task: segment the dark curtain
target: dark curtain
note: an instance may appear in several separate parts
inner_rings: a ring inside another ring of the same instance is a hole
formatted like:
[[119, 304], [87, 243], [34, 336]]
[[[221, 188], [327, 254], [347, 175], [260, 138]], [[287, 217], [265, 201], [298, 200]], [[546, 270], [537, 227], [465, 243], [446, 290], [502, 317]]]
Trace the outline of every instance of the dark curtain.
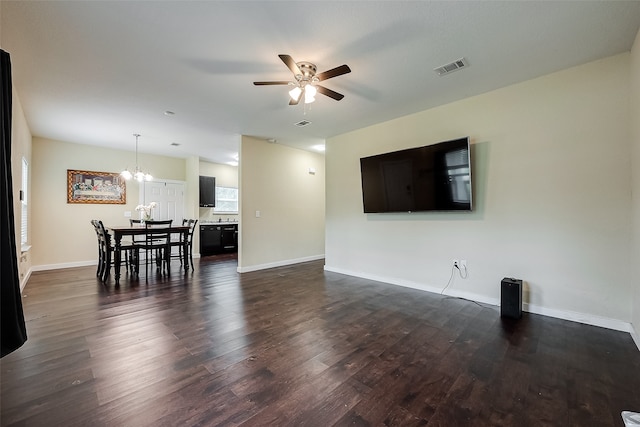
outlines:
[[0, 288], [1, 356], [3, 357], [23, 345], [27, 338], [21, 298], [14, 223], [12, 174], [11, 169], [11, 132], [12, 110], [12, 85], [10, 56], [5, 50], [0, 50], [0, 78], [1, 82], [0, 91], [1, 103], [0, 112], [2, 127], [1, 131], [2, 145], [2, 167], [1, 187], [2, 193], [0, 211], [1, 209], [0, 232], [1, 249], [0, 256], [0, 273], [1, 277]]

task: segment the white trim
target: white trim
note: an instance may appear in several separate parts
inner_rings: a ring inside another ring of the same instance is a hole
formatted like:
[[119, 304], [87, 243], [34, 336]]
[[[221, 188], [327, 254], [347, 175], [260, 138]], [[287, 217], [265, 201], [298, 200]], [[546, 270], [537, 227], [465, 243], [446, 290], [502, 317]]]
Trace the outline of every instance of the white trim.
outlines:
[[571, 321], [625, 332], [630, 332], [631, 324], [617, 319], [603, 317], [595, 315], [565, 310], [560, 310], [523, 303], [523, 310], [532, 313]]
[[372, 275], [335, 268], [325, 265], [324, 270], [376, 281], [428, 292], [449, 296], [462, 298], [490, 305], [499, 306], [499, 299], [489, 298], [485, 296], [473, 293], [451, 289], [444, 292], [441, 286], [435, 286], [411, 281], [401, 280], [392, 277]]
[[630, 326], [630, 334], [635, 343], [639, 350], [640, 350], [640, 335], [638, 335], [638, 333], [635, 329], [632, 323]]
[[[30, 275], [32, 271], [44, 271], [61, 269], [78, 267], [93, 266], [97, 266], [98, 262], [97, 260], [89, 260], [87, 261], [81, 261], [65, 263], [55, 264], [50, 264], [34, 266], [30, 269], [28, 274]], [[192, 258], [200, 258], [200, 253], [194, 253]]]
[[238, 273], [243, 273], [261, 270], [268, 269], [276, 267], [284, 266], [323, 259], [325, 258], [324, 254], [318, 255], [300, 258], [280, 261], [244, 267], [238, 267], [237, 270]]
[[20, 291], [21, 293], [24, 289], [26, 285], [28, 280], [30, 277], [33, 270], [32, 268], [29, 268], [27, 272], [23, 278], [20, 284]]
[[[523, 306], [524, 311], [532, 313], [576, 322], [626, 332], [632, 332], [632, 325], [628, 322], [616, 319], [602, 317], [594, 315], [564, 310], [552, 309], [533, 305], [525, 303]], [[442, 288], [415, 282], [400, 280], [396, 278], [372, 275], [333, 267], [325, 265], [324, 270], [357, 277], [358, 277], [411, 288], [439, 294], [442, 292]], [[485, 296], [462, 291], [458, 291], [454, 289], [441, 294], [444, 295], [464, 298], [481, 303], [489, 304], [498, 307], [500, 302], [498, 298], [490, 298]], [[631, 334], [640, 350], [640, 338]]]
[[33, 271], [41, 271], [54, 270], [68, 268], [80, 267], [89, 266], [93, 266], [97, 265], [97, 260], [91, 260], [87, 261], [82, 261], [66, 263], [41, 265], [31, 267]]

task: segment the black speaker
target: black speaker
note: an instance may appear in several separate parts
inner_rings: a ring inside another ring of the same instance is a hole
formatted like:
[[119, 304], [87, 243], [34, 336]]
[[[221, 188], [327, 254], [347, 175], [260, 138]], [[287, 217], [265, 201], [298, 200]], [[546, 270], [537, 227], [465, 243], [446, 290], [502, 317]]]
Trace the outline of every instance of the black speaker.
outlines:
[[501, 282], [501, 316], [518, 319], [522, 317], [522, 280], [511, 278], [504, 278]]

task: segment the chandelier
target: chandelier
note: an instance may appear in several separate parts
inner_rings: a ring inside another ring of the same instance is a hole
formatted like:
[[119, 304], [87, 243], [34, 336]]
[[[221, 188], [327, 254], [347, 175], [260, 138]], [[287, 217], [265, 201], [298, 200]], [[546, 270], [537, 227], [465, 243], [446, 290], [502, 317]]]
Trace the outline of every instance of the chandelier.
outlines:
[[149, 174], [144, 172], [139, 168], [138, 163], [138, 139], [140, 136], [140, 134], [133, 134], [135, 137], [135, 169], [133, 173], [128, 170], [128, 168], [121, 172], [121, 176], [126, 180], [134, 179], [139, 182], [146, 181], [150, 181], [154, 178]]

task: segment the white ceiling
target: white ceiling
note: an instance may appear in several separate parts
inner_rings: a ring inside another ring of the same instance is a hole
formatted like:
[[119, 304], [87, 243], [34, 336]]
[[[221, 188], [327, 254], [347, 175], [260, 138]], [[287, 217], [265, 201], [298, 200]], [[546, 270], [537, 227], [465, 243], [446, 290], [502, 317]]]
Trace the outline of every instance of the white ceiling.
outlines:
[[[630, 50], [640, 25], [640, 1], [470, 1], [340, 1], [117, 1], [1, 1], [0, 45], [11, 54], [14, 82], [33, 136], [134, 151], [134, 133], [140, 133], [139, 151], [179, 157], [197, 156], [222, 164], [233, 159], [242, 134], [274, 139], [283, 144], [308, 149], [326, 138], [587, 62]], [[297, 61], [315, 62], [319, 72], [347, 63], [353, 72], [324, 82], [324, 86], [346, 95], [340, 102], [319, 94], [311, 106], [288, 106], [287, 86], [253, 86], [253, 80], [289, 80], [293, 75], [276, 55], [289, 54]], [[440, 78], [432, 69], [464, 56], [471, 66]], [[293, 125], [303, 119], [313, 122], [304, 128]], [[163, 115], [166, 110], [176, 112], [173, 116]]]

